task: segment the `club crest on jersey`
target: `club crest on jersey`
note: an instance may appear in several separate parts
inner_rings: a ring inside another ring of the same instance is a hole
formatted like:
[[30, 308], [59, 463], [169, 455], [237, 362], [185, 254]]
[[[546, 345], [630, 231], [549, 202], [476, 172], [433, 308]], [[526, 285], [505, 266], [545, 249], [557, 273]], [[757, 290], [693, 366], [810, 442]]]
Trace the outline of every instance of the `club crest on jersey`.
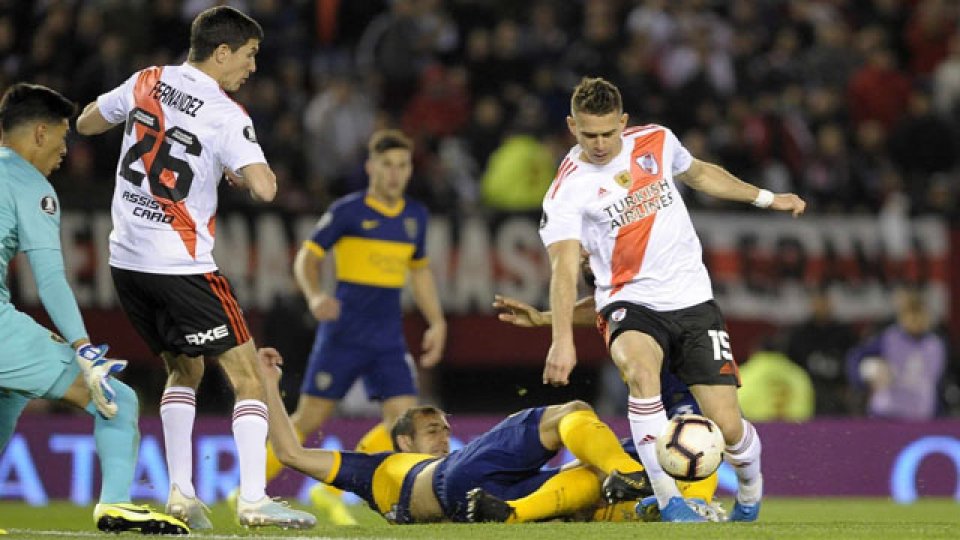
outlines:
[[615, 322], [620, 322], [625, 318], [626, 314], [626, 308], [619, 308], [612, 313], [610, 319]]
[[246, 139], [250, 142], [256, 144], [258, 143], [256, 136], [255, 130], [254, 130], [253, 126], [245, 126], [243, 129], [243, 134]]
[[628, 171], [624, 170], [616, 174], [614, 178], [617, 184], [624, 188], [629, 188], [632, 182], [632, 177]]
[[40, 203], [40, 209], [44, 212], [50, 215], [55, 215], [57, 211], [57, 203], [55, 198], [49, 195], [41, 198]]
[[656, 158], [653, 153], [648, 152], [641, 156], [636, 158], [635, 162], [643, 171], [650, 175], [655, 176], [659, 174], [659, 165]]
[[328, 372], [319, 372], [315, 377], [315, 384], [318, 389], [322, 391], [330, 387], [333, 381], [332, 375]]
[[608, 194], [608, 190], [602, 187], [600, 187], [597, 194], [598, 198], [601, 198]]
[[418, 224], [416, 218], [404, 218], [404, 227], [408, 237], [412, 239], [415, 238], [418, 232]]

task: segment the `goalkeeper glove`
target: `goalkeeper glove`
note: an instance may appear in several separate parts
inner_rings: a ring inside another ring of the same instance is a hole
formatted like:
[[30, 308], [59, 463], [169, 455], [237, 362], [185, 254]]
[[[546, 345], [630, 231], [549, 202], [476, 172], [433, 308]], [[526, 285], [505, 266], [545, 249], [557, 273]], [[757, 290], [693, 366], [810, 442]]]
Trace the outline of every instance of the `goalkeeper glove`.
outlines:
[[108, 345], [95, 346], [91, 344], [85, 344], [76, 350], [76, 359], [82, 370], [85, 383], [96, 408], [103, 417], [109, 419], [117, 413], [116, 394], [109, 382], [110, 376], [123, 370], [128, 363], [124, 360], [117, 360], [106, 358]]

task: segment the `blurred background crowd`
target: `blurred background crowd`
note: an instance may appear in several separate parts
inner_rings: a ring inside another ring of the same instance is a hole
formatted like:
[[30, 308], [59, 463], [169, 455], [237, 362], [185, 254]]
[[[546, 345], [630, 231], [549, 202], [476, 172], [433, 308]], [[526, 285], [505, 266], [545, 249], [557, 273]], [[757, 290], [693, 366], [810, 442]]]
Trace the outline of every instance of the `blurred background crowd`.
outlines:
[[[745, 180], [774, 191], [794, 191], [807, 199], [810, 214], [936, 215], [956, 225], [960, 144], [960, 3], [949, 0], [313, 0], [248, 0], [228, 2], [256, 18], [266, 31], [255, 74], [235, 96], [253, 118], [261, 143], [280, 181], [280, 194], [270, 211], [318, 214], [336, 197], [366, 186], [362, 166], [367, 138], [379, 126], [399, 126], [417, 143], [411, 194], [454, 222], [471, 215], [538, 214], [542, 196], [572, 141], [565, 125], [570, 91], [582, 75], [603, 76], [620, 86], [632, 124], [659, 123], [669, 126], [696, 157], [721, 164]], [[886, 330], [882, 320], [867, 330], [835, 322], [827, 299], [814, 298], [811, 320], [770, 341], [764, 349], [783, 352], [805, 382], [769, 382], [784, 395], [806, 395], [797, 414], [778, 406], [773, 417], [800, 419], [815, 414], [886, 414], [904, 409], [890, 402], [917, 405], [911, 417], [930, 417], [960, 411], [960, 396], [946, 344], [919, 300], [906, 293], [898, 301], [898, 320]], [[0, 89], [22, 80], [50, 85], [83, 105], [145, 66], [182, 62], [189, 44], [189, 20], [214, 2], [207, 0], [0, 0]], [[108, 208], [120, 132], [97, 138], [72, 137], [65, 166], [52, 177], [66, 209]], [[924, 369], [871, 364], [880, 347], [898, 347], [903, 358], [922, 357]], [[259, 211], [242, 192], [223, 192], [223, 210]], [[691, 192], [685, 199], [693, 209], [728, 209], [727, 204]], [[889, 381], [910, 381], [909, 388], [898, 388]], [[911, 312], [923, 320], [911, 327]]]

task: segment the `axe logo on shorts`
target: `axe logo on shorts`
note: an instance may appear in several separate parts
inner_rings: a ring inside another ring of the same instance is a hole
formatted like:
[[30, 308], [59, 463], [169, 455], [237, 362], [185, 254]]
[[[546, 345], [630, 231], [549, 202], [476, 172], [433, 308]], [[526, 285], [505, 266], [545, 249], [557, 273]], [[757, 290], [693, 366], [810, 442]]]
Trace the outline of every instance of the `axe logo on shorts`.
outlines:
[[228, 336], [229, 332], [226, 325], [221, 325], [214, 328], [199, 332], [185, 335], [185, 338], [188, 343], [194, 345], [202, 345], [208, 342], [215, 341]]

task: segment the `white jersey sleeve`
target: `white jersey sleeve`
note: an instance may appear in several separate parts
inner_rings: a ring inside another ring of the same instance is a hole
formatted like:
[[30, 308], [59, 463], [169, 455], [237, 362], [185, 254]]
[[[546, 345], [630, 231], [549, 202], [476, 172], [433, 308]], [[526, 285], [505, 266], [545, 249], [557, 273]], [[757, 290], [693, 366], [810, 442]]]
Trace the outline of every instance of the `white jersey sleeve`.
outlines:
[[238, 114], [233, 116], [227, 121], [221, 134], [222, 142], [218, 146], [220, 152], [219, 159], [226, 167], [233, 171], [238, 171], [245, 166], [255, 163], [266, 163], [266, 159], [257, 139], [252, 120], [245, 114]]
[[581, 240], [582, 224], [582, 197], [578, 197], [575, 187], [575, 172], [578, 167], [568, 155], [561, 163], [556, 177], [545, 195], [542, 207], [543, 211], [540, 224], [540, 235], [544, 245], [548, 246], [561, 240]]
[[136, 72], [122, 84], [109, 92], [101, 95], [97, 99], [97, 106], [102, 116], [111, 124], [118, 124], [125, 121], [128, 113], [132, 108], [133, 87], [135, 84], [140, 72]]
[[692, 164], [693, 158], [689, 151], [684, 147], [676, 136], [671, 130], [664, 127], [666, 143], [666, 148], [673, 148], [671, 166], [673, 176], [678, 175], [688, 170]]

